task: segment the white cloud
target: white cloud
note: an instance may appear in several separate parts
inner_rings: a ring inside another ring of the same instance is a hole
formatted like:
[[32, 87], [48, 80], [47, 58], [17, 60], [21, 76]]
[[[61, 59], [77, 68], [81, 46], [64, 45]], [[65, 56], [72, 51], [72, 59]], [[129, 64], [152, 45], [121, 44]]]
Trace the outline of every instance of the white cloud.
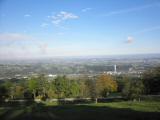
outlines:
[[157, 25], [157, 26], [143, 29], [144, 30], [137, 31], [131, 34], [137, 35], [138, 34], [143, 34], [148, 32], [157, 31], [155, 30], [160, 30], [160, 26]]
[[55, 20], [52, 20], [52, 22], [54, 25], [58, 25], [63, 21], [61, 20], [57, 20], [59, 19]]
[[31, 15], [29, 14], [25, 14], [24, 17], [31, 17]]
[[42, 54], [46, 54], [47, 53], [48, 45], [47, 43], [44, 43], [38, 46], [40, 50], [41, 55]]
[[132, 44], [134, 42], [134, 38], [132, 36], [128, 36], [126, 41], [125, 42], [125, 43], [130, 44]]
[[53, 24], [57, 26], [58, 25], [63, 22], [67, 20], [76, 19], [78, 19], [80, 17], [76, 15], [75, 14], [63, 11], [62, 11], [57, 14], [52, 16], [48, 16], [48, 18], [51, 18]]
[[40, 39], [32, 38], [34, 37], [25, 34], [15, 33], [1, 33], [0, 36], [0, 42], [4, 43], [2, 44], [0, 44], [0, 59], [2, 58], [6, 59], [23, 58], [21, 59], [27, 58], [31, 58], [43, 56], [47, 55], [48, 51], [48, 44], [46, 43], [42, 43]]
[[35, 47], [29, 46], [8, 46], [10, 47], [6, 46], [1, 46], [0, 49], [0, 59], [17, 59], [22, 58], [20, 59], [33, 58], [38, 56], [38, 55]]
[[41, 27], [46, 27], [50, 24], [46, 23], [43, 23], [42, 22]]
[[92, 8], [85, 8], [80, 11], [85, 12], [86, 12], [90, 10], [92, 10]]
[[159, 3], [155, 3], [153, 4], [145, 5], [133, 8], [125, 9], [114, 11], [109, 12], [103, 16], [109, 16], [121, 14], [128, 13], [141, 10], [153, 7], [158, 6], [159, 8], [158, 4], [159, 6]]
[[3, 33], [1, 34], [0, 35], [0, 40], [5, 40], [6, 42], [6, 40], [10, 41], [23, 40], [28, 40], [32, 39], [30, 36], [22, 34], [16, 33]]

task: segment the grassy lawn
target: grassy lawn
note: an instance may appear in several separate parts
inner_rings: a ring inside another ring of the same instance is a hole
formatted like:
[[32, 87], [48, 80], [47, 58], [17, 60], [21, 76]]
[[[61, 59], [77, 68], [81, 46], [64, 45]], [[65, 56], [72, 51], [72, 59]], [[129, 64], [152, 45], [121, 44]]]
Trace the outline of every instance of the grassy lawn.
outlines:
[[12, 105], [0, 107], [0, 120], [160, 120], [160, 102], [153, 101], [151, 102], [144, 101], [142, 102], [115, 102], [107, 103], [89, 104], [69, 105], [58, 105], [54, 103], [46, 103], [48, 102], [40, 103], [34, 103], [26, 105]]
[[131, 109], [132, 110], [144, 112], [160, 112], [160, 102], [155, 102], [151, 101], [153, 102], [146, 101], [146, 102], [145, 101], [141, 102], [117, 102], [107, 103], [103, 103], [93, 104], [93, 106], [100, 106], [98, 107], [103, 106], [114, 108], [120, 109], [121, 108]]

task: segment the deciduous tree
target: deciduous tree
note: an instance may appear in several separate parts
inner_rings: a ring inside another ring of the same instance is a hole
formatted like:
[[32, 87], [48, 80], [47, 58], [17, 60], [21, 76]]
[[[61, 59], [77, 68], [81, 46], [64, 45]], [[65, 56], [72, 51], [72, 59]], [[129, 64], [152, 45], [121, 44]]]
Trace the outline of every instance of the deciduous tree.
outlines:
[[96, 82], [96, 87], [98, 96], [105, 97], [107, 97], [108, 96], [110, 92], [114, 92], [117, 91], [117, 84], [115, 80], [113, 80], [113, 77], [111, 75], [103, 74], [101, 75], [100, 75]]

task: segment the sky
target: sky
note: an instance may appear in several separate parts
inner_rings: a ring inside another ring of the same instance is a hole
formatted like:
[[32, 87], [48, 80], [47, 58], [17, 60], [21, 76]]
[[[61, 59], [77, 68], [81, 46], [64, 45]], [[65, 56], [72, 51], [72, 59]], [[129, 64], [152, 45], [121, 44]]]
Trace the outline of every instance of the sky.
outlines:
[[160, 0], [0, 0], [0, 59], [27, 58], [40, 58], [60, 56], [78, 56], [101, 55], [141, 54], [156, 53], [160, 53]]

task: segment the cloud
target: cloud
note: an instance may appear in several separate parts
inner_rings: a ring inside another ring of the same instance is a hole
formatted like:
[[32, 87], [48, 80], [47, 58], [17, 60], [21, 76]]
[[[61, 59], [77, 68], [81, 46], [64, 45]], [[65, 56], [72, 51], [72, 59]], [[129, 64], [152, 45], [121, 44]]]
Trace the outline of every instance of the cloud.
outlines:
[[29, 14], [25, 14], [24, 17], [31, 17], [31, 15]]
[[85, 12], [92, 10], [92, 8], [85, 8], [80, 11]]
[[51, 18], [52, 23], [57, 26], [63, 22], [67, 20], [76, 19], [78, 19], [80, 17], [76, 15], [75, 14], [63, 11], [62, 11], [58, 13], [57, 14], [52, 16], [48, 16], [48, 18]]
[[47, 53], [48, 45], [47, 43], [44, 43], [38, 46], [40, 50], [41, 55], [42, 54], [46, 54]]
[[46, 27], [50, 24], [46, 23], [43, 23], [42, 22], [41, 27]]
[[146, 28], [142, 30], [132, 33], [133, 34], [135, 35], [139, 34], [143, 34], [148, 32], [157, 31], [155, 30], [160, 30], [160, 26], [156, 25], [158, 26], [147, 28]]
[[158, 6], [159, 8], [159, 3], [155, 3], [153, 4], [145, 5], [133, 8], [125, 9], [114, 11], [109, 12], [103, 16], [109, 16], [121, 14], [128, 13], [141, 10], [153, 7]]
[[125, 43], [130, 44], [132, 44], [134, 42], [134, 38], [132, 36], [128, 36], [127, 41], [126, 39]]
[[31, 46], [8, 46], [10, 47], [6, 46], [1, 46], [0, 49], [0, 57], [1, 55], [0, 59], [17, 59], [22, 58], [20, 59], [32, 58], [36, 57], [38, 55], [35, 48]]
[[28, 40], [32, 39], [30, 36], [22, 34], [16, 33], [3, 33], [1, 34], [0, 35], [0, 40], [3, 41], [1, 40], [7, 41], [11, 41], [24, 40]]
[[1, 58], [7, 59], [22, 58], [32, 58], [42, 56], [44, 56], [48, 54], [48, 44], [46, 43], [42, 43], [42, 41], [41, 40], [25, 34], [15, 33], [1, 33], [0, 36], [0, 54]]

